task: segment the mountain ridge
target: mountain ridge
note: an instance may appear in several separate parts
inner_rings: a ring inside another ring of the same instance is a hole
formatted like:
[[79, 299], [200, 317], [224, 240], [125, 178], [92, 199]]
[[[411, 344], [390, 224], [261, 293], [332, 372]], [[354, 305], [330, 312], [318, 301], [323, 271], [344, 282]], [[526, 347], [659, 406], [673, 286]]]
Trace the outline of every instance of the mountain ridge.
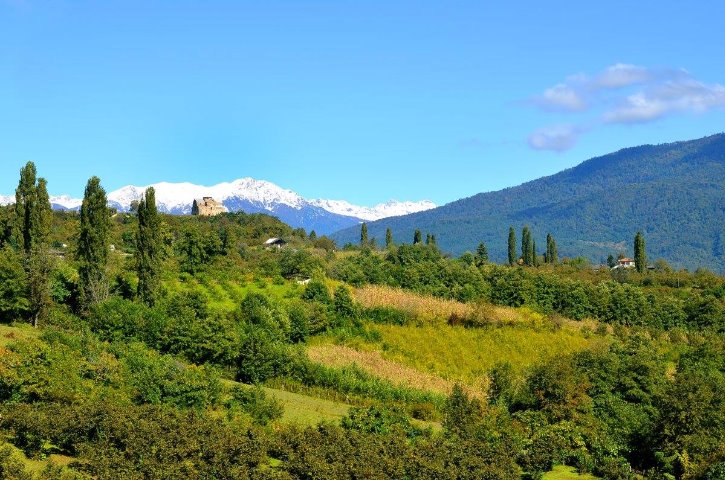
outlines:
[[[484, 192], [426, 211], [368, 223], [368, 235], [382, 240], [386, 228], [391, 228], [397, 241], [411, 242], [415, 228], [435, 235], [441, 248], [455, 255], [474, 250], [481, 240], [487, 244], [492, 260], [505, 262], [508, 227], [514, 225], [518, 238], [524, 225], [531, 226], [540, 254], [544, 247], [546, 234], [551, 232], [557, 240], [560, 254], [566, 256], [582, 255], [597, 263], [621, 250], [614, 245], [625, 246], [624, 253], [631, 255], [631, 243], [636, 231], [641, 230], [647, 240], [650, 259], [665, 258], [677, 267], [695, 268], [702, 266], [725, 272], [725, 134], [721, 133], [695, 140], [631, 147], [593, 158], [558, 173], [493, 192]], [[360, 235], [356, 228], [335, 232], [332, 237], [339, 243], [355, 242]]]

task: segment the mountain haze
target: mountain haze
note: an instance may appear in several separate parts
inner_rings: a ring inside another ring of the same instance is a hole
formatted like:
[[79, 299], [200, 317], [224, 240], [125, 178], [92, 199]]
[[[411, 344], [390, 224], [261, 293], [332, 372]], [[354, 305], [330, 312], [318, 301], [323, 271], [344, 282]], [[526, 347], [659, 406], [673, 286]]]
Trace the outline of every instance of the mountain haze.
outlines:
[[[526, 224], [532, 228], [538, 252], [543, 253], [547, 233], [551, 232], [557, 241], [560, 256], [584, 255], [595, 262], [602, 262], [609, 255], [621, 252], [632, 255], [632, 240], [639, 229], [644, 234], [649, 259], [664, 258], [677, 267], [696, 268], [701, 266], [725, 272], [725, 133], [696, 140], [627, 148], [614, 153], [590, 159], [571, 169], [500, 191], [478, 194], [431, 210], [369, 223], [368, 228], [370, 238], [384, 239], [386, 228], [391, 227], [395, 241], [410, 243], [415, 229], [434, 234], [442, 250], [458, 255], [467, 250], [473, 251], [481, 240], [487, 244], [492, 260], [501, 262], [506, 259], [508, 226], [514, 226], [520, 244], [521, 228]], [[332, 235], [339, 243], [356, 242], [359, 237], [359, 228], [350, 228]]]

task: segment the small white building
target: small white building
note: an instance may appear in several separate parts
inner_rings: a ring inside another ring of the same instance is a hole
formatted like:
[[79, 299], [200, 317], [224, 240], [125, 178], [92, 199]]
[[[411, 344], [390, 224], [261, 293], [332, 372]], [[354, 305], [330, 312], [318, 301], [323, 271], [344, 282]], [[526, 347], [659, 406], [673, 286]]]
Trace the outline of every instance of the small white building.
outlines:
[[619, 259], [617, 264], [614, 268], [635, 268], [636, 264], [634, 260], [630, 258], [623, 258]]
[[286, 241], [280, 238], [273, 237], [264, 242], [264, 247], [269, 249], [271, 248], [275, 248], [279, 249], [288, 243]]

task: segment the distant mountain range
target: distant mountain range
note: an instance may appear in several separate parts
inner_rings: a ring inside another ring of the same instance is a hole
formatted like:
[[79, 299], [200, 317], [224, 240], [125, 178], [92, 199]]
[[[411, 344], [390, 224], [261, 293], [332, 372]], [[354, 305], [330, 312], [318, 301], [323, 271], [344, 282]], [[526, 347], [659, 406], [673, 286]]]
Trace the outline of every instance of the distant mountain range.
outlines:
[[[433, 209], [400, 217], [379, 220], [368, 224], [368, 235], [382, 241], [386, 228], [391, 228], [395, 241], [411, 243], [415, 229], [436, 235], [440, 248], [455, 255], [474, 250], [480, 241], [486, 242], [492, 261], [504, 262], [507, 256], [507, 237], [509, 226], [514, 226], [520, 243], [521, 229], [526, 224], [532, 228], [539, 254], [544, 250], [546, 233], [551, 232], [556, 238], [560, 255], [572, 257], [582, 255], [595, 262], [603, 262], [609, 254], [621, 252], [632, 255], [634, 234], [642, 230], [650, 260], [662, 257], [675, 266], [693, 269], [701, 266], [725, 273], [725, 133], [696, 140], [658, 145], [645, 145], [590, 159], [571, 169], [500, 191], [479, 194]], [[332, 235], [339, 244], [359, 241], [359, 228], [353, 227]]]
[[[126, 186], [107, 194], [109, 206], [122, 211], [129, 211], [132, 201], [140, 199], [146, 189], [150, 186], [155, 187], [157, 204], [161, 212], [172, 214], [190, 214], [193, 200], [205, 196], [210, 196], [219, 201], [230, 211], [243, 211], [249, 213], [265, 213], [276, 216], [286, 223], [296, 228], [301, 227], [309, 231], [314, 230], [319, 234], [328, 234], [335, 231], [359, 224], [363, 221], [369, 221], [416, 212], [436, 207], [430, 201], [406, 202], [391, 201], [371, 207], [358, 206], [342, 200], [305, 199], [293, 191], [282, 188], [270, 182], [248, 178], [243, 178], [207, 187], [190, 183], [174, 183], [162, 182], [147, 186]], [[51, 197], [51, 204], [55, 210], [79, 210], [82, 200], [63, 195]], [[0, 196], [0, 204], [14, 203], [14, 196]]]

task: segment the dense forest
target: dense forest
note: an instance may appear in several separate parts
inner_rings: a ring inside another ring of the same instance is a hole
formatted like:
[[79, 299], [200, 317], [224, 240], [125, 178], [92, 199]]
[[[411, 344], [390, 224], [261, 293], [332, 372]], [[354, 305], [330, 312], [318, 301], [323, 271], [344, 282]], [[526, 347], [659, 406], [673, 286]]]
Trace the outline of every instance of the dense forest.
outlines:
[[[592, 267], [584, 257], [560, 255], [555, 228], [547, 240], [514, 230], [507, 264], [491, 263], [486, 238], [476, 240], [477, 247], [454, 258], [440, 252], [441, 233], [419, 229], [404, 240], [392, 231], [374, 238], [366, 225], [356, 233], [355, 244], [340, 249], [330, 238], [290, 227], [264, 214], [231, 213], [208, 217], [159, 215], [151, 188], [128, 214], [109, 209], [99, 178], [89, 179], [80, 213], [51, 211], [45, 183], [30, 163], [21, 172], [15, 205], [0, 208], [0, 479], [233, 479], [446, 478], [473, 479], [723, 479], [725, 468], [725, 279], [707, 270], [676, 271], [664, 260], [646, 261], [651, 244], [649, 231], [627, 240], [637, 252], [638, 269]], [[264, 244], [270, 237], [284, 240], [273, 247]]]
[[[471, 250], [482, 240], [490, 247], [491, 259], [501, 262], [506, 258], [505, 239], [509, 225], [530, 225], [536, 240], [541, 245], [547, 232], [556, 232], [562, 257], [584, 256], [594, 263], [602, 263], [612, 251], [632, 255], [630, 239], [640, 229], [649, 240], [651, 258], [665, 258], [676, 267], [694, 270], [699, 267], [706, 267], [721, 273], [725, 272], [725, 207], [723, 199], [725, 188], [725, 133], [696, 140], [668, 144], [639, 146], [588, 160], [573, 168], [514, 187], [495, 192], [483, 193], [431, 210], [404, 216], [384, 219], [368, 224], [370, 237], [382, 241], [386, 228], [390, 228], [396, 237], [412, 238], [415, 229], [421, 229], [437, 236], [442, 249], [455, 255]], [[357, 228], [350, 228], [332, 235], [339, 244], [357, 241]]]

